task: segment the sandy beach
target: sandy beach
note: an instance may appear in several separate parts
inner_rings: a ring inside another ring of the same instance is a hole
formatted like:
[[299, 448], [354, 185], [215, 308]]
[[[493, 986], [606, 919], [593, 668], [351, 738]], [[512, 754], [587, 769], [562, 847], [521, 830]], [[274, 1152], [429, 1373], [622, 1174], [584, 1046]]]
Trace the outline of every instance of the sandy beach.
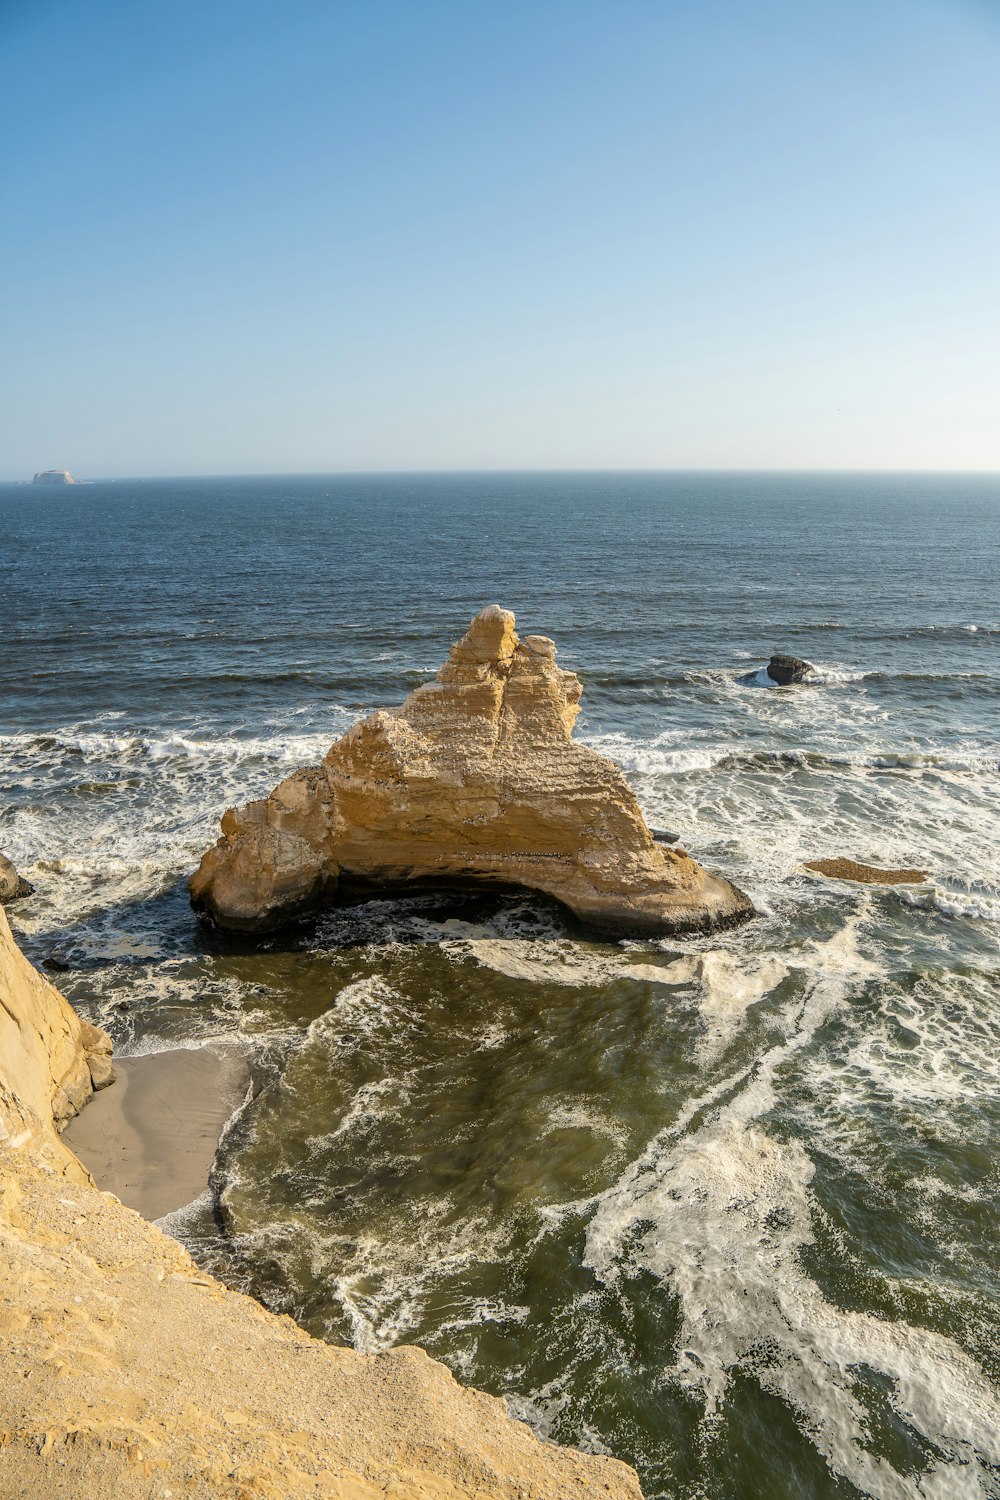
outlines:
[[245, 1058], [235, 1050], [221, 1051], [204, 1047], [195, 1049], [174, 1049], [137, 1057], [116, 1059], [117, 1082], [97, 1095], [67, 1129], [64, 1138], [90, 1170], [98, 1186], [153, 1221], [194, 1201], [205, 1189], [221, 1131], [244, 1093], [248, 1075]]

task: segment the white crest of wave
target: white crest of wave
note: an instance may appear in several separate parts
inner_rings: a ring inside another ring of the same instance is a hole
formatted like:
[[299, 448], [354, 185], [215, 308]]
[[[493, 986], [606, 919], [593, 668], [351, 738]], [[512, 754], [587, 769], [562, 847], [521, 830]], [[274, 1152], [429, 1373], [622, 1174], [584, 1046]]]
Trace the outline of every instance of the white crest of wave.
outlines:
[[980, 891], [970, 890], [962, 892], [940, 887], [933, 887], [926, 891], [900, 891], [900, 898], [906, 905], [923, 910], [935, 910], [946, 916], [971, 919], [992, 923], [1000, 923], [1000, 894], [995, 887], [989, 889], [984, 886]]
[[[981, 1496], [977, 1456], [986, 1463], [1000, 1463], [1000, 1402], [976, 1363], [953, 1341], [931, 1331], [834, 1306], [801, 1267], [801, 1251], [812, 1242], [812, 1161], [798, 1141], [780, 1141], [759, 1122], [776, 1101], [775, 1075], [878, 969], [858, 951], [857, 932], [864, 910], [806, 960], [807, 982], [783, 1039], [740, 1079], [729, 1080], [689, 1106], [680, 1121], [656, 1138], [610, 1189], [598, 1196], [587, 1234], [585, 1261], [608, 1283], [628, 1267], [641, 1265], [668, 1285], [679, 1299], [682, 1323], [673, 1375], [683, 1385], [703, 1396], [708, 1418], [719, 1412], [733, 1371], [739, 1368], [789, 1404], [832, 1469], [878, 1500]], [[945, 1455], [918, 1478], [903, 1475], [867, 1449], [867, 1413], [858, 1391], [858, 1375], [868, 1369], [890, 1381], [890, 1401], [900, 1417]]]
[[420, 1024], [419, 1009], [407, 1002], [388, 982], [377, 976], [365, 976], [345, 986], [337, 995], [332, 1006], [311, 1022], [306, 1031], [303, 1044], [317, 1043], [325, 1049], [333, 1035], [348, 1026], [370, 1036], [381, 1029], [397, 1029], [401, 1026]]
[[703, 951], [664, 963], [635, 962], [628, 949], [600, 953], [564, 937], [500, 937], [495, 929], [451, 919], [433, 926], [440, 938], [442, 951], [455, 961], [471, 961], [517, 981], [581, 988], [622, 981], [693, 987], [710, 1035], [705, 1045], [713, 1054], [721, 1050], [740, 1024], [747, 1009], [779, 984], [789, 971], [786, 963], [775, 955], [745, 956], [720, 950]]
[[731, 747], [716, 745], [691, 745], [691, 735], [669, 728], [648, 739], [638, 739], [626, 733], [606, 733], [580, 736], [582, 740], [594, 750], [615, 760], [625, 771], [646, 775], [673, 775], [711, 769], [731, 753]]
[[696, 985], [701, 1012], [706, 1025], [706, 1034], [700, 1045], [701, 1056], [707, 1060], [720, 1054], [738, 1030], [749, 1007], [774, 990], [789, 973], [788, 964], [774, 954], [745, 957], [720, 950], [708, 950], [678, 959], [658, 972], [661, 981]]
[[[443, 950], [454, 960], [473, 960], [478, 964], [515, 980], [536, 984], [557, 984], [576, 988], [597, 985], [629, 974], [622, 962], [591, 955], [583, 948], [566, 939], [531, 939], [499, 938], [482, 929], [474, 929], [476, 936], [449, 938], [442, 943]], [[448, 923], [453, 928], [460, 924]]]
[[[826, 664], [814, 662], [812, 671], [804, 680], [803, 684], [795, 686], [816, 687], [830, 685], [842, 685], [862, 681], [870, 675], [867, 671], [834, 664]], [[765, 664], [749, 680], [749, 686], [771, 689], [782, 687], [769, 673]]]

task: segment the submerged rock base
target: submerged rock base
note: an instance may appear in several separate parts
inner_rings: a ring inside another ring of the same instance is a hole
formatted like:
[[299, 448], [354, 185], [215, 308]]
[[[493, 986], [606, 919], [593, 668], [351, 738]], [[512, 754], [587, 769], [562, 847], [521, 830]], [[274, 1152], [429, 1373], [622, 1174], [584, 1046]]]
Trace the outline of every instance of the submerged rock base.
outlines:
[[750, 899], [727, 881], [708, 873], [683, 850], [656, 842], [618, 765], [571, 739], [582, 690], [578, 677], [556, 666], [556, 646], [546, 636], [517, 637], [513, 614], [493, 605], [477, 615], [435, 680], [416, 690], [397, 709], [377, 711], [332, 746], [322, 765], [295, 772], [264, 799], [224, 814], [220, 842], [207, 851], [189, 884], [193, 904], [222, 927], [245, 932], [262, 932], [324, 905], [378, 891], [431, 887], [516, 887], [553, 897], [580, 922], [608, 936], [660, 936], [725, 927], [753, 915]]

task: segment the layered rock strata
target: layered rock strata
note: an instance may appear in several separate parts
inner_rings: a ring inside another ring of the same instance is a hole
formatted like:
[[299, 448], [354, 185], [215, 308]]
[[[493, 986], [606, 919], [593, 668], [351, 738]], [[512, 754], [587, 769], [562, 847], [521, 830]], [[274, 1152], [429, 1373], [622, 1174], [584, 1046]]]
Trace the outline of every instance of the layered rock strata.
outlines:
[[61, 1127], [87, 1102], [95, 1088], [102, 1088], [114, 1080], [111, 1042], [104, 1032], [78, 1016], [53, 986], [27, 962], [14, 941], [5, 915], [0, 908], [0, 1147], [26, 1131], [30, 1139], [51, 1134], [53, 1124]]
[[225, 813], [219, 843], [207, 851], [189, 884], [193, 904], [225, 929], [262, 932], [321, 906], [369, 892], [423, 887], [517, 887], [552, 897], [588, 927], [611, 936], [666, 935], [724, 927], [753, 914], [749, 899], [727, 881], [708, 873], [682, 850], [656, 842], [618, 765], [572, 739], [582, 689], [578, 677], [556, 666], [556, 647], [546, 636], [517, 637], [513, 615], [494, 604], [477, 615], [435, 680], [415, 690], [399, 708], [377, 711], [332, 746], [322, 765], [294, 772], [265, 799]]
[[293, 1323], [200, 1273], [182, 1247], [109, 1194], [96, 1191], [87, 1171], [55, 1133], [54, 1123], [89, 1095], [92, 1053], [108, 1040], [80, 1021], [57, 991], [20, 955], [0, 911], [0, 1493], [25, 1500], [161, 1499], [171, 1495], [197, 1500], [517, 1500], [642, 1500], [636, 1475], [625, 1464], [547, 1445], [508, 1416], [501, 1400], [461, 1388], [446, 1369], [415, 1348], [365, 1356], [312, 1339]]

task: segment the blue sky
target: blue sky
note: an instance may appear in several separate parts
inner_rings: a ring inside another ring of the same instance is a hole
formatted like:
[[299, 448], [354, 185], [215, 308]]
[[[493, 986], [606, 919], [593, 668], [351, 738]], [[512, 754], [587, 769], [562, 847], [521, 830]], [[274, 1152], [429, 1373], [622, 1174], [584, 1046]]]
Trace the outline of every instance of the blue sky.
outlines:
[[749, 0], [533, 0], [280, 0], [170, 0], [0, 0], [0, 478], [24, 478], [40, 467], [68, 467], [86, 477], [168, 473], [526, 467], [1000, 468], [1000, 3], [996, 0], [800, 0], [779, 5]]

